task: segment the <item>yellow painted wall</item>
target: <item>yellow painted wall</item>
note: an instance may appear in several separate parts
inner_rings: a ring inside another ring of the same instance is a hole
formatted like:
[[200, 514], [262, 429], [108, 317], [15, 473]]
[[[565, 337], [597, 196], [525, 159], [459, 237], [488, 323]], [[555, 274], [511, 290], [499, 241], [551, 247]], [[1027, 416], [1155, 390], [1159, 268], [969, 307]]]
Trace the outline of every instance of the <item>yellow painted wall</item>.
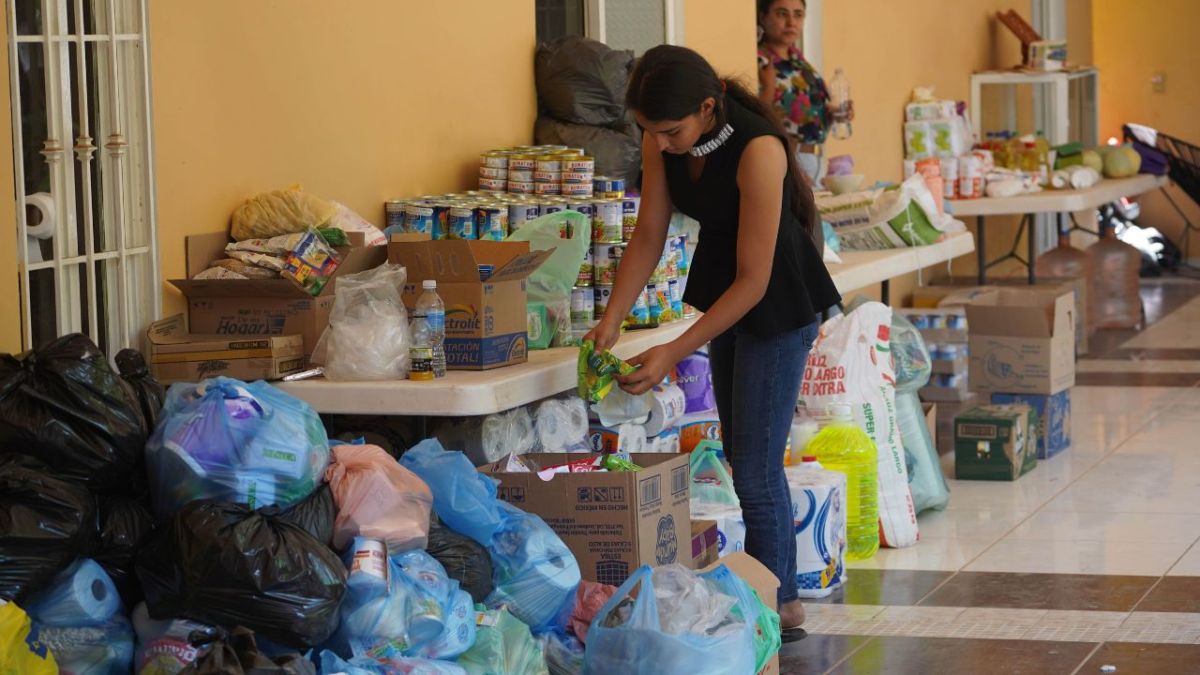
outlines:
[[721, 75], [740, 78], [749, 85], [757, 86], [755, 76], [756, 61], [755, 46], [757, 26], [754, 4], [751, 0], [686, 0], [684, 18], [684, 40], [687, 46], [703, 54]]
[[[1196, 31], [1200, 24], [1200, 3], [1193, 0], [1158, 0], [1131, 5], [1117, 0], [1094, 0], [1092, 10], [1094, 57], [1100, 73], [1101, 137], [1120, 136], [1120, 127], [1125, 121], [1146, 124], [1196, 145], [1200, 145], [1200, 54], [1196, 47]], [[1183, 223], [1158, 192], [1143, 197], [1142, 223], [1157, 226], [1178, 242]], [[1200, 223], [1200, 208], [1180, 191], [1173, 189], [1172, 196], [1188, 213], [1193, 223]], [[1164, 93], [1153, 93], [1150, 79], [1155, 70], [1166, 73], [1166, 88]], [[1200, 252], [1200, 237], [1192, 237], [1193, 251]]]
[[[20, 322], [20, 290], [17, 264], [18, 256], [18, 241], [24, 246], [24, 238], [17, 235], [13, 150], [11, 128], [11, 108], [7, 103], [0, 106], [0, 130], [7, 130], [0, 133], [0, 234], [0, 270], [0, 353], [14, 353], [21, 350]], [[0, 73], [0, 89], [7, 94], [9, 90], [9, 69], [6, 57], [4, 67]], [[6, 21], [0, 22], [0, 26], [6, 45], [8, 37]]]
[[[161, 267], [164, 280], [184, 274], [184, 236], [227, 229], [229, 214], [241, 200], [257, 192], [300, 183], [311, 192], [343, 203], [381, 224], [384, 199], [468, 188], [475, 174], [479, 152], [493, 147], [531, 142], [536, 109], [532, 59], [535, 46], [534, 2], [527, 0], [428, 2], [421, 0], [358, 0], [348, 3], [320, 0], [204, 0], [200, 2], [151, 1], [150, 22]], [[164, 283], [164, 313], [182, 310], [180, 295]]]

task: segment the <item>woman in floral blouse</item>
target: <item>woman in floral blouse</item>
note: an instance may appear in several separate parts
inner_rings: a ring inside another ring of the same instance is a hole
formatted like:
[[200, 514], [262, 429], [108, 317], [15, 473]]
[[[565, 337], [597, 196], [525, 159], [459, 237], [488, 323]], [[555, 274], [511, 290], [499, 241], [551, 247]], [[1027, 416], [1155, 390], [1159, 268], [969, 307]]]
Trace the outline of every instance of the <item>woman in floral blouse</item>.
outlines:
[[758, 19], [760, 31], [758, 58], [761, 99], [781, 116], [785, 128], [795, 143], [798, 163], [814, 184], [821, 176], [820, 148], [832, 123], [828, 90], [823, 79], [795, 45], [802, 33], [806, 9], [806, 0], [758, 0]]

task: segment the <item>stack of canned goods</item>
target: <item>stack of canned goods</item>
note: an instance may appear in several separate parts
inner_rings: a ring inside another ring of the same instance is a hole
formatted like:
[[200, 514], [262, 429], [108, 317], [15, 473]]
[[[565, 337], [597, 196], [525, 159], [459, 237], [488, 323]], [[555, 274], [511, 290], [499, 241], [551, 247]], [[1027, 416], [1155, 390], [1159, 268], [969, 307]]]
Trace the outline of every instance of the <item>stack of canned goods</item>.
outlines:
[[483, 153], [480, 158], [479, 181], [479, 190], [491, 193], [506, 193], [546, 197], [559, 196], [571, 198], [589, 198], [593, 196], [595, 161], [581, 149], [558, 145], [524, 146], [494, 150]]
[[592, 199], [471, 191], [463, 193], [421, 197], [407, 200], [394, 199], [385, 202], [386, 228], [389, 234], [399, 232], [427, 234], [433, 239], [470, 239], [501, 240], [536, 218], [570, 209], [580, 212], [590, 220], [594, 219], [595, 207]]

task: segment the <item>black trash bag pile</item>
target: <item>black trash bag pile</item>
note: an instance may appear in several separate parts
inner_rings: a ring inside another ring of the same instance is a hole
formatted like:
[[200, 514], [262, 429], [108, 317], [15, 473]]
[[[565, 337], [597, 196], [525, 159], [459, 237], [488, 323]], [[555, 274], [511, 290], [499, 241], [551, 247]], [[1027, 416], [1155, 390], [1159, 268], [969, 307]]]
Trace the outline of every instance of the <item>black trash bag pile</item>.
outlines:
[[97, 498], [97, 524], [98, 536], [91, 557], [103, 567], [113, 581], [119, 591], [126, 608], [133, 608], [141, 599], [142, 595], [136, 576], [134, 566], [137, 553], [152, 531], [153, 520], [144, 502], [126, 497], [105, 495]]
[[[261, 651], [252, 631], [239, 625], [228, 633], [220, 630], [217, 635], [193, 634], [199, 637], [212, 640], [194, 661], [178, 673], [181, 675], [316, 675], [317, 670], [314, 664], [296, 652], [270, 658]], [[199, 647], [202, 643], [193, 640], [193, 645]]]
[[148, 432], [154, 430], [159, 414], [163, 408], [166, 394], [165, 389], [153, 376], [150, 372], [143, 355], [135, 349], [124, 349], [116, 355], [115, 362], [123, 379], [132, 387], [146, 422]]
[[334, 526], [337, 514], [337, 510], [329, 484], [323, 483], [320, 487], [306, 498], [280, 513], [279, 518], [299, 527], [325, 546], [331, 548], [334, 534]]
[[585, 148], [595, 159], [595, 174], [625, 179], [630, 186], [637, 183], [640, 167], [640, 134], [624, 106], [625, 92], [634, 61], [633, 51], [614, 50], [599, 42], [578, 36], [568, 36], [539, 46], [535, 56], [535, 77], [539, 100], [539, 117], [535, 126], [535, 139], [538, 144], [558, 144]]
[[444, 526], [435, 516], [431, 520], [431, 524], [426, 551], [444, 567], [448, 577], [458, 581], [462, 589], [471, 595], [474, 602], [481, 603], [494, 591], [493, 572], [490, 555], [486, 549], [475, 541]]
[[323, 643], [337, 627], [339, 606], [346, 589], [347, 570], [336, 554], [302, 528], [280, 517], [278, 508], [269, 507], [253, 511], [241, 505], [197, 499], [186, 506], [152, 536], [139, 553], [136, 568], [152, 619], [184, 618], [221, 626], [244, 626], [270, 640], [292, 648], [304, 649]]
[[38, 459], [26, 455], [9, 454], [0, 456], [0, 598], [21, 603], [31, 593], [41, 590], [91, 545], [95, 532], [95, 501], [87, 489], [80, 483], [54, 477], [53, 471]]

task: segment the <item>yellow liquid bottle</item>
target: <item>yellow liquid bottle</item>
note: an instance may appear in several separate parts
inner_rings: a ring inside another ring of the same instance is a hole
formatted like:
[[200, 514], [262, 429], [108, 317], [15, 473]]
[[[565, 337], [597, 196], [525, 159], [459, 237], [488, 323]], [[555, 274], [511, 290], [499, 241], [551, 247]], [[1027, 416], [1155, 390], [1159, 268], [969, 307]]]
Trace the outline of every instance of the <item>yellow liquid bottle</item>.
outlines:
[[809, 444], [805, 454], [817, 456], [822, 468], [843, 473], [847, 476], [848, 509], [847, 514], [847, 560], [862, 560], [872, 558], [879, 548], [878, 499], [878, 469], [877, 450], [871, 438], [854, 422], [850, 406], [846, 404], [834, 404], [833, 409], [833, 421], [816, 435]]

